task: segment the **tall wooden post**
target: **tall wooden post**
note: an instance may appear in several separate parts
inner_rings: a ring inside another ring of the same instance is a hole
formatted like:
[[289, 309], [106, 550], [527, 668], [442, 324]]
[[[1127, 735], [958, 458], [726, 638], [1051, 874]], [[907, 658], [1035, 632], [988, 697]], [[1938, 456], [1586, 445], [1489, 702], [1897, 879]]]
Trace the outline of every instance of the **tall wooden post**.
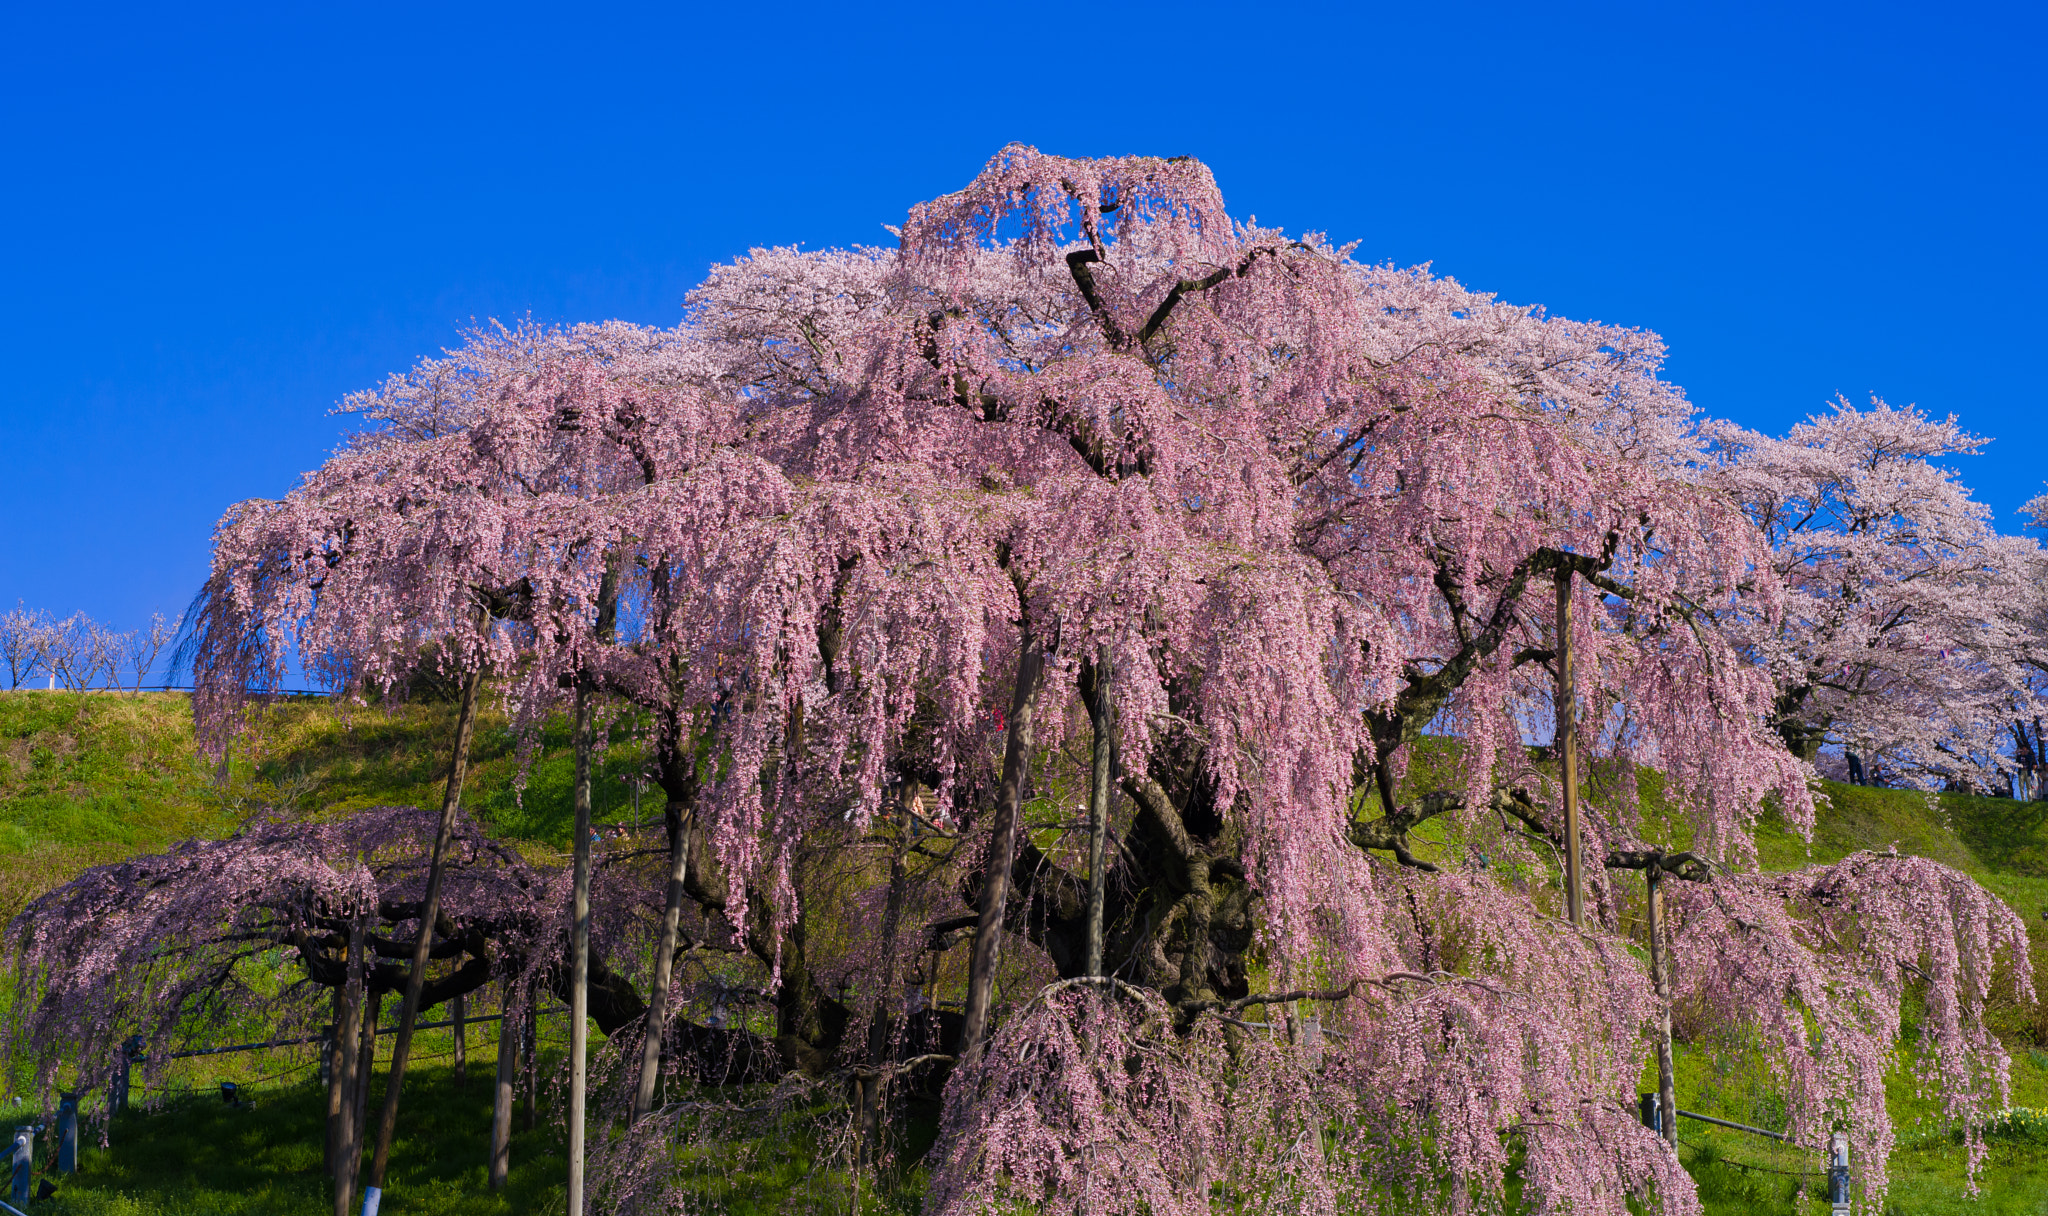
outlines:
[[143, 1052], [144, 1039], [139, 1035], [134, 1035], [123, 1041], [117, 1048], [117, 1066], [109, 1085], [109, 1115], [128, 1111], [133, 1077], [133, 1065]]
[[1654, 863], [1646, 869], [1648, 914], [1649, 955], [1654, 991], [1658, 1003], [1656, 1051], [1659, 1075], [1660, 1126], [1664, 1137], [1675, 1149], [1677, 1145], [1674, 1064], [1671, 1016], [1671, 990], [1668, 972], [1669, 963], [1664, 941], [1662, 897], [1662, 867]]
[[514, 1077], [523, 1024], [516, 1008], [513, 981], [508, 978], [503, 985], [502, 1012], [498, 1035], [495, 1082], [494, 1086], [488, 1179], [490, 1190], [497, 1191], [504, 1187], [509, 1171], [509, 1146], [512, 1118]]
[[913, 807], [921, 798], [914, 780], [899, 795], [898, 837], [892, 852], [890, 879], [880, 937], [884, 950], [884, 963], [868, 1035], [868, 1061], [873, 1074], [858, 1079], [859, 1117], [854, 1164], [856, 1188], [861, 1169], [876, 1166], [881, 1160], [883, 1116], [892, 1069], [890, 1059], [894, 1029], [893, 1009], [899, 1000], [895, 945], [906, 897], [908, 852], [913, 842]]
[[594, 704], [588, 687], [578, 684], [575, 712], [574, 847], [571, 942], [570, 1075], [569, 1107], [567, 1115], [567, 1216], [585, 1216], [584, 1172], [588, 1034], [588, 991], [591, 848], [591, 765], [593, 748]]
[[[373, 1078], [377, 1046], [378, 1022], [381, 1016], [382, 994], [366, 993], [358, 999], [360, 1030], [354, 1073], [356, 1088], [351, 1100], [349, 1123], [350, 1151], [339, 1166], [346, 1176], [346, 1185], [353, 1194], [368, 1128], [369, 1096]], [[343, 1204], [337, 1207], [338, 1216], [350, 1216], [349, 1205]]]
[[345, 1016], [346, 984], [336, 987], [333, 995], [334, 1021], [328, 1028], [320, 1046], [322, 1056], [321, 1083], [326, 1092], [326, 1132], [323, 1150], [323, 1170], [331, 1178], [336, 1175], [340, 1143], [342, 1115], [346, 1107], [343, 1061], [345, 1050], [342, 1040], [342, 1026]]
[[[628, 1122], [636, 1122], [652, 1109], [657, 1096], [664, 1034], [669, 1012], [669, 990], [673, 980], [674, 957], [688, 872], [691, 822], [677, 807], [669, 809], [670, 869], [665, 895], [663, 919], [654, 961], [655, 971], [645, 1016], [640, 1071]], [[637, 828], [637, 783], [635, 788]]]
[[[459, 806], [466, 767], [473, 736], [483, 665], [480, 658], [466, 676], [457, 723], [454, 746], [418, 921], [417, 934], [401, 1002], [400, 1016], [373, 1155], [364, 1189], [363, 1216], [377, 1216], [395, 1134], [401, 1093], [438, 918], [447, 852]], [[487, 620], [479, 616], [479, 633]]]
[[347, 948], [344, 985], [337, 991], [335, 1036], [338, 1057], [329, 1097], [332, 1150], [329, 1168], [335, 1183], [335, 1216], [350, 1216], [361, 1146], [358, 1137], [362, 1063], [361, 1054], [364, 972], [364, 928], [360, 917], [352, 921]]
[[1568, 567], [1557, 574], [1556, 630], [1557, 634], [1555, 707], [1556, 737], [1564, 804], [1564, 859], [1567, 917], [1574, 926], [1584, 928], [1584, 912], [1581, 867], [1581, 833], [1577, 766], [1576, 699], [1571, 637], [1571, 571]]
[[59, 1091], [60, 1100], [57, 1119], [58, 1139], [56, 1169], [61, 1174], [74, 1174], [77, 1170], [78, 1101], [81, 1095], [75, 1092]]

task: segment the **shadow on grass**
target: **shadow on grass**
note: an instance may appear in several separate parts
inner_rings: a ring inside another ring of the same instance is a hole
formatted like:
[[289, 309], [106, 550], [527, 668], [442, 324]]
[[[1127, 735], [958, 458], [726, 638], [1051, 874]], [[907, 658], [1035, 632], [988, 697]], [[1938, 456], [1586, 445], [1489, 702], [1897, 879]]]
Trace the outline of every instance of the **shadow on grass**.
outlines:
[[[332, 1210], [332, 1185], [322, 1166], [326, 1095], [316, 1084], [308, 1083], [262, 1092], [249, 1105], [229, 1106], [213, 1095], [189, 1095], [152, 1111], [127, 1113], [114, 1120], [106, 1149], [97, 1146], [97, 1128], [83, 1129], [80, 1174], [62, 1181], [57, 1197], [34, 1207], [39, 1216], [199, 1216], [299, 1216]], [[533, 1132], [521, 1131], [515, 1118], [511, 1176], [504, 1192], [492, 1195], [485, 1187], [491, 1088], [473, 1072], [465, 1085], [456, 1085], [449, 1069], [427, 1069], [410, 1074], [382, 1211], [467, 1216], [564, 1211], [564, 1159], [559, 1131], [544, 1118]], [[371, 1090], [372, 1119], [382, 1092], [381, 1082]]]

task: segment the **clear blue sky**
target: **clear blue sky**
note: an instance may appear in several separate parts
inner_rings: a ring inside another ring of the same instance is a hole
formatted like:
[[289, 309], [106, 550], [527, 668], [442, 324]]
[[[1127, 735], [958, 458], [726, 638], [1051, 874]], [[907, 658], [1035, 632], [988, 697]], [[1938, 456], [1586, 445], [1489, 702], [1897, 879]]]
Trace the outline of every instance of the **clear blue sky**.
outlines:
[[204, 576], [210, 527], [231, 501], [282, 494], [335, 443], [334, 401], [451, 342], [472, 317], [671, 321], [706, 266], [760, 244], [878, 243], [911, 203], [960, 186], [1007, 140], [1069, 155], [1194, 154], [1211, 164], [1235, 213], [1360, 242], [1359, 257], [1435, 267], [1508, 300], [1661, 331], [1673, 348], [1668, 372], [1705, 411], [1777, 431], [1841, 393], [1954, 412], [1999, 442], [1960, 466], [2005, 527], [2043, 481], [2044, 37], [2038, 6], [1675, 6], [1407, 6], [729, 5], [637, 9], [410, 6], [10, 6], [0, 21], [0, 231], [0, 364], [0, 599], [132, 625], [152, 608], [181, 609]]

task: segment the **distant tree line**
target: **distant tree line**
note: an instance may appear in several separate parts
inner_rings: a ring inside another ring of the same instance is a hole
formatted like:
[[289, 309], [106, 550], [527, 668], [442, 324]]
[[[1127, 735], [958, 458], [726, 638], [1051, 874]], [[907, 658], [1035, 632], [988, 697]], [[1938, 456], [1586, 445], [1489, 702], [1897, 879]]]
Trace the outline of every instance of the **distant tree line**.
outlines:
[[0, 616], [0, 666], [4, 666], [8, 689], [18, 689], [38, 679], [48, 679], [51, 686], [79, 692], [95, 688], [139, 690], [157, 660], [177, 635], [183, 619], [154, 612], [146, 626], [126, 631], [117, 630], [79, 611], [59, 620], [18, 600], [16, 608]]

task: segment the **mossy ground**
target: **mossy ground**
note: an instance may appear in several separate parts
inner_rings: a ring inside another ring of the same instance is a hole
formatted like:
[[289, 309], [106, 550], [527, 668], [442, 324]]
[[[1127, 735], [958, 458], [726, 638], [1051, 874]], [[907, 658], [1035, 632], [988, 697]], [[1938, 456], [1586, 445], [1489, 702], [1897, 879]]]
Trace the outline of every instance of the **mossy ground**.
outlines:
[[[87, 866], [230, 830], [255, 806], [283, 801], [313, 815], [378, 804], [436, 803], [454, 723], [451, 705], [429, 702], [343, 712], [314, 699], [283, 702], [263, 712], [250, 749], [230, 764], [227, 781], [194, 753], [187, 701], [179, 694], [0, 693], [0, 911], [11, 916], [26, 900]], [[116, 1120], [110, 1149], [88, 1148], [82, 1173], [37, 1211], [112, 1216], [303, 1213], [331, 1210], [320, 1160], [321, 1099], [309, 1079], [310, 1055], [279, 1052], [212, 1058], [180, 1068], [172, 1083], [199, 1087], [154, 1111]], [[1771, 870], [1833, 860], [1858, 849], [1895, 847], [1967, 871], [2030, 921], [2035, 975], [2048, 979], [2048, 805], [1833, 785], [1810, 843], [1768, 818], [1758, 831], [1759, 861]], [[447, 1051], [446, 1032], [428, 1032], [420, 1048], [431, 1059], [411, 1081], [386, 1212], [449, 1214], [562, 1211], [560, 1129], [547, 1117], [514, 1138], [512, 1185], [498, 1196], [483, 1187], [489, 1046], [472, 1047], [471, 1081], [460, 1088], [435, 1054]], [[1934, 1129], [1934, 1108], [1894, 1076], [1892, 1105], [1902, 1147], [1893, 1160], [1888, 1213], [2048, 1214], [2048, 1143], [2029, 1137], [1995, 1139], [1975, 1197], [1968, 1192], [1962, 1150]], [[501, 717], [482, 719], [465, 801], [493, 832], [543, 854], [567, 847], [570, 768], [566, 731], [557, 724], [524, 756]], [[1685, 1123], [1683, 1155], [1713, 1216], [1825, 1211], [1812, 1157], [1751, 1136]], [[792, 1127], [790, 1144], [720, 1173], [711, 1207], [736, 1211], [847, 1210], [845, 1178], [813, 1172], [800, 1148], [806, 1132]], [[1681, 1107], [1769, 1127], [1781, 1114], [1763, 1071], [1729, 1054], [1681, 1048], [1678, 1078]], [[2014, 1056], [2012, 1104], [2048, 1110], [2048, 1005], [2013, 1000], [2005, 983], [1992, 1020]], [[628, 770], [637, 746], [620, 723], [595, 788], [600, 821], [632, 820]], [[229, 1108], [218, 1100], [218, 1080], [258, 1081], [254, 1108]], [[660, 792], [642, 787], [639, 815], [651, 824], [660, 814]], [[914, 1206], [914, 1185], [890, 1200]]]

